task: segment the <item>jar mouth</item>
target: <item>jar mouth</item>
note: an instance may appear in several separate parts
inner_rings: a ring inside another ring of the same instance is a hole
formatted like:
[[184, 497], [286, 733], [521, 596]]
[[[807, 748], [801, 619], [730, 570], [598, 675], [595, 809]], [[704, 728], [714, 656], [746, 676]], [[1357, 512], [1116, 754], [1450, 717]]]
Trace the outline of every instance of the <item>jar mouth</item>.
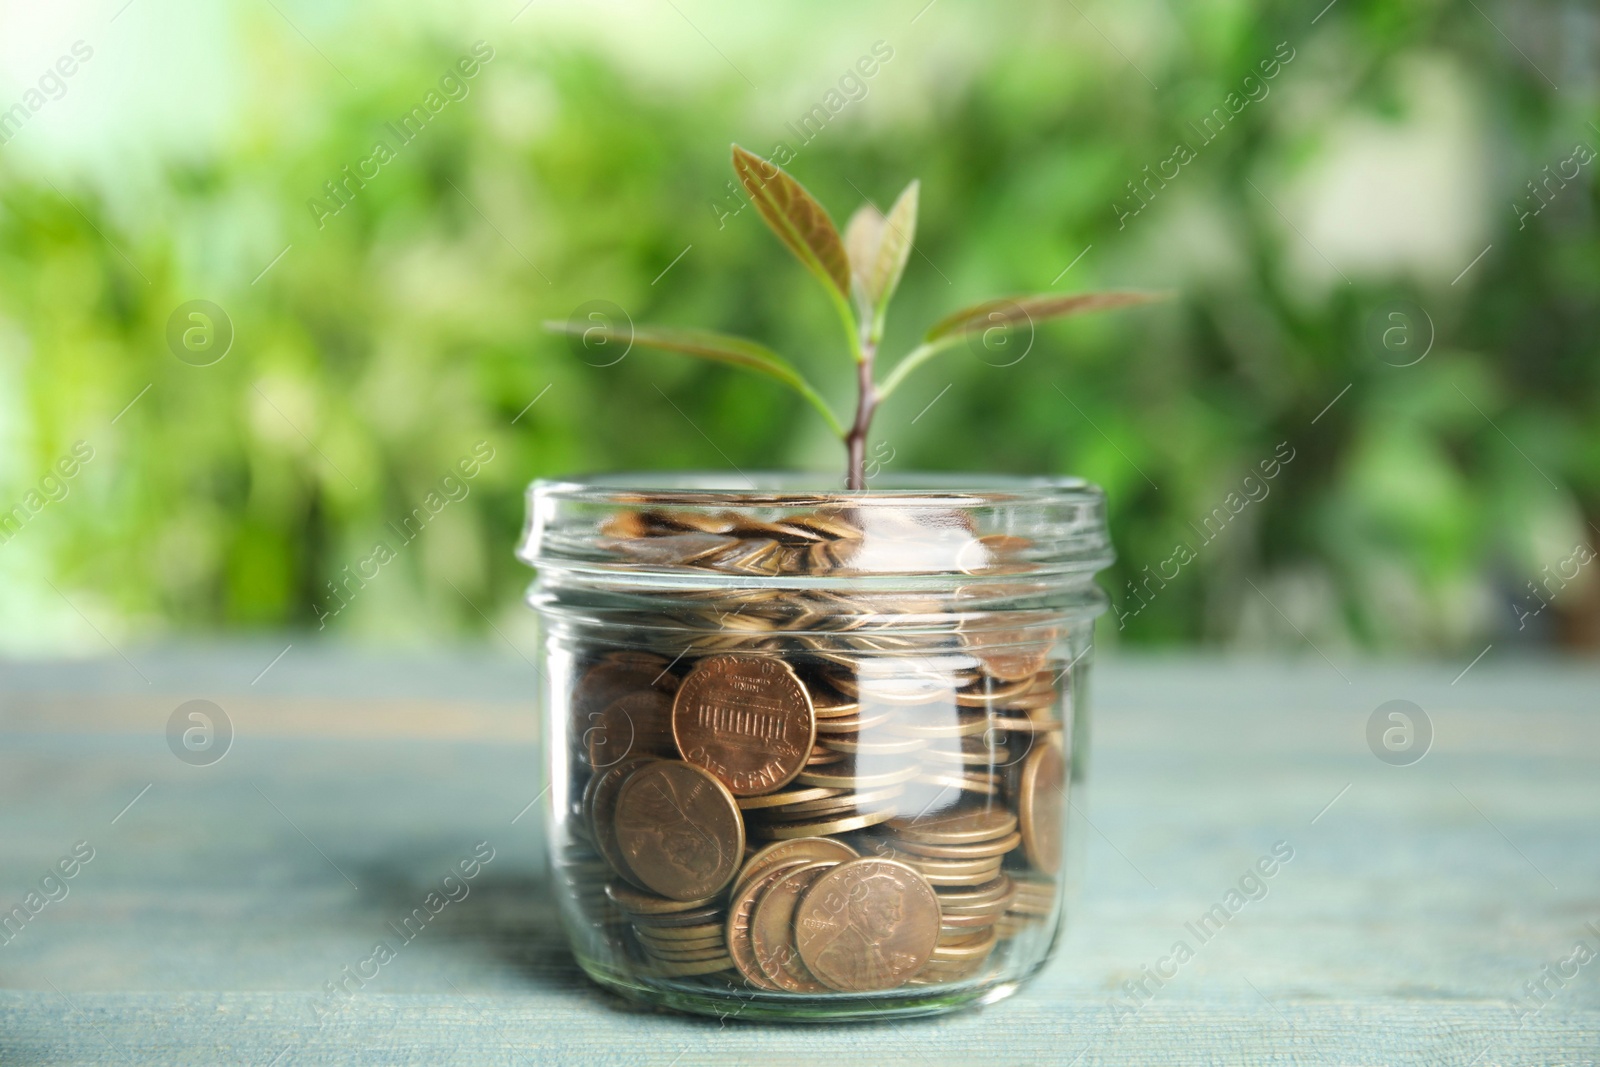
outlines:
[[867, 490], [834, 489], [825, 474], [737, 472], [623, 473], [580, 479], [537, 480], [528, 489], [528, 521], [517, 556], [540, 571], [540, 582], [591, 582], [666, 587], [823, 588], [915, 580], [995, 583], [1017, 587], [1080, 585], [1115, 558], [1107, 531], [1104, 492], [1081, 478], [900, 473]]
[[611, 473], [535, 481], [530, 488], [530, 498], [631, 506], [797, 507], [808, 508], [828, 505], [909, 507], [958, 509], [987, 507], [1009, 502], [1103, 503], [1103, 490], [1078, 477], [926, 472], [898, 473], [877, 478], [873, 487], [859, 491], [839, 488], [837, 476], [817, 472], [659, 471]]

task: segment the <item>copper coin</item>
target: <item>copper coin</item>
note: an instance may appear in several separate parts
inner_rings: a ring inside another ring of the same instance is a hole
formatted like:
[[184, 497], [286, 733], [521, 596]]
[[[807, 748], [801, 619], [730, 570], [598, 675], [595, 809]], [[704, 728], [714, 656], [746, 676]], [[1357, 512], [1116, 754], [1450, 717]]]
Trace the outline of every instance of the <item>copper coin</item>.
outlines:
[[592, 792], [586, 793], [591, 835], [597, 850], [613, 869], [626, 880], [638, 884], [637, 878], [629, 868], [617, 839], [614, 818], [617, 800], [622, 787], [632, 773], [650, 763], [649, 759], [639, 758], [626, 760], [606, 770], [591, 780]]
[[939, 845], [900, 839], [895, 846], [901, 851], [921, 856], [943, 859], [974, 859], [1000, 856], [1015, 849], [1021, 842], [1020, 832], [1015, 831], [1004, 837], [968, 845]]
[[730, 900], [725, 929], [725, 938], [729, 954], [739, 972], [752, 986], [771, 991], [781, 991], [781, 987], [767, 978], [757, 963], [751, 938], [751, 925], [753, 913], [760, 895], [788, 871], [806, 865], [809, 861], [803, 858], [788, 858], [773, 861], [740, 880]]
[[988, 631], [967, 634], [967, 647], [979, 660], [985, 673], [1002, 681], [1016, 681], [1031, 680], [1034, 674], [1046, 666], [1051, 646], [1056, 637], [1055, 631], [1047, 628], [1042, 630]]
[[721, 939], [724, 935], [724, 926], [720, 920], [683, 927], [664, 927], [644, 928], [642, 932], [643, 936], [658, 943], [687, 942], [712, 939]]
[[866, 857], [839, 865], [824, 873], [802, 899], [796, 913], [797, 946], [802, 960], [816, 978], [837, 991], [856, 992], [896, 988], [927, 964], [937, 941], [940, 922], [939, 904], [931, 885], [916, 871], [901, 863]]
[[659, 949], [652, 947], [646, 947], [646, 951], [655, 961], [666, 962], [694, 962], [729, 958], [729, 954], [723, 945], [709, 948], [698, 948], [679, 950]]
[[710, 896], [728, 884], [738, 870], [744, 849], [744, 827], [734, 798], [715, 776], [694, 764], [665, 760], [652, 762], [630, 774], [617, 799], [614, 820], [617, 843], [627, 865], [644, 888], [671, 899], [688, 901]]
[[853, 790], [900, 784], [911, 780], [924, 772], [916, 763], [863, 774], [857, 773], [853, 766], [836, 769], [832, 767], [809, 767], [797, 776], [797, 781], [804, 785]]
[[842, 795], [846, 790], [835, 788], [813, 787], [803, 787], [796, 789], [789, 789], [754, 797], [745, 797], [737, 798], [738, 807], [743, 811], [748, 811], [776, 807], [788, 804], [819, 800]]
[[893, 818], [897, 813], [895, 809], [891, 808], [884, 811], [826, 819], [790, 822], [768, 823], [751, 827], [753, 835], [766, 840], [780, 840], [841, 834], [879, 824]]
[[591, 766], [597, 771], [611, 767], [630, 755], [670, 756], [675, 754], [671, 730], [672, 698], [655, 689], [642, 689], [620, 697], [598, 712], [591, 712], [586, 717], [582, 737]]
[[971, 803], [957, 805], [937, 812], [892, 822], [888, 828], [903, 840], [935, 845], [967, 845], [1003, 837], [1016, 830], [1018, 817], [1002, 807]]
[[683, 758], [711, 772], [739, 797], [771, 792], [790, 782], [802, 770], [815, 742], [816, 724], [810, 696], [794, 672], [784, 661], [768, 656], [718, 655], [703, 659], [680, 685], [672, 710], [672, 731]]
[[1060, 750], [1054, 743], [1037, 744], [1023, 761], [1018, 802], [1023, 849], [1028, 862], [1037, 870], [1050, 874], [1056, 873], [1061, 865], [1063, 838], [1063, 791], [1065, 783], [1065, 764]]
[[836, 839], [823, 837], [809, 837], [775, 842], [760, 849], [748, 858], [736, 879], [735, 888], [736, 894], [754, 878], [779, 865], [793, 861], [817, 862], [822, 861], [844, 862], [858, 857], [856, 850]]
[[653, 914], [641, 913], [629, 915], [629, 919], [636, 928], [647, 929], [653, 931], [673, 929], [719, 922], [724, 918], [724, 909], [720, 906], [693, 909], [685, 912]]
[[676, 914], [711, 905], [716, 897], [710, 897], [687, 901], [674, 900], [642, 891], [624, 883], [612, 882], [605, 889], [607, 896], [623, 910], [632, 914]]
[[823, 874], [838, 865], [830, 861], [805, 865], [783, 873], [760, 895], [753, 914], [750, 929], [755, 958], [765, 977], [784, 991], [805, 994], [826, 993], [830, 989], [810, 973], [800, 956], [796, 942], [795, 914], [801, 898]]
[[730, 969], [734, 966], [731, 958], [724, 954], [713, 959], [694, 962], [685, 962], [660, 960], [654, 961], [644, 969], [647, 974], [657, 977], [687, 977], [711, 974]]

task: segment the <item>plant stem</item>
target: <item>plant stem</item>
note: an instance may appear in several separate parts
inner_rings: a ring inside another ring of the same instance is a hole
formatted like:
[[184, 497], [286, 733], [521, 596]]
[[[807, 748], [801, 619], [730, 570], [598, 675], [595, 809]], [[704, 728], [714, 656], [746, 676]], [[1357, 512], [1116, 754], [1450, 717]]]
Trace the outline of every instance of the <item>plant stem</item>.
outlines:
[[847, 490], [865, 490], [865, 451], [869, 428], [879, 400], [873, 378], [873, 367], [876, 345], [873, 341], [862, 343], [858, 365], [858, 405], [854, 422], [845, 438], [848, 456]]

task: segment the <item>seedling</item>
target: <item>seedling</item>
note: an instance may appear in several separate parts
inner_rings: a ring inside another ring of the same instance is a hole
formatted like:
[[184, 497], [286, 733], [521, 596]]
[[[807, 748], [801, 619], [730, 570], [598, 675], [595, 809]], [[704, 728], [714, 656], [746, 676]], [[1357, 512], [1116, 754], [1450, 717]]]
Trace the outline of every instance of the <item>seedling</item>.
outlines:
[[550, 321], [546, 329], [594, 340], [629, 342], [740, 366], [782, 381], [813, 405], [847, 448], [847, 489], [865, 489], [865, 448], [875, 411], [917, 368], [977, 332], [989, 337], [1021, 325], [1158, 300], [1162, 294], [1120, 291], [1065, 295], [1039, 294], [989, 300], [957, 311], [936, 322], [880, 382], [874, 375], [888, 304], [902, 276], [914, 243], [919, 183], [913, 179], [885, 215], [869, 202], [857, 210], [841, 235], [825, 209], [798, 181], [774, 164], [734, 144], [732, 163], [738, 179], [767, 225], [822, 284], [839, 316], [857, 372], [858, 397], [854, 420], [846, 427], [790, 361], [753, 340], [696, 328], [635, 326], [630, 329]]

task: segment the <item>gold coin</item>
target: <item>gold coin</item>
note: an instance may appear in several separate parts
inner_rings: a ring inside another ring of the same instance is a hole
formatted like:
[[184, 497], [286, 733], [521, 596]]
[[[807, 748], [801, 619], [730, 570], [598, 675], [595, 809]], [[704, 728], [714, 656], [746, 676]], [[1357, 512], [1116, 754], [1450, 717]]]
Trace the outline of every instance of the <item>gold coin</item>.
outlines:
[[736, 797], [737, 804], [742, 811], [749, 811], [817, 800], [838, 796], [847, 791], [837, 788], [813, 787], [794, 788], [752, 797]]
[[634, 772], [654, 761], [644, 758], [624, 760], [590, 780], [593, 791], [588, 804], [591, 835], [596, 848], [615, 872], [630, 882], [638, 884], [637, 876], [630, 870], [617, 838], [614, 819], [617, 799], [623, 786]]
[[1007, 836], [987, 841], [964, 845], [939, 845], [903, 839], [895, 841], [895, 847], [900, 851], [936, 859], [974, 859], [1001, 856], [1022, 844], [1020, 832], [1014, 831]]
[[896, 988], [926, 965], [936, 944], [939, 924], [939, 904], [933, 889], [919, 873], [903, 864], [872, 857], [842, 863], [823, 873], [802, 898], [795, 915], [796, 942], [801, 959], [813, 976], [829, 987], [846, 993]]
[[748, 858], [735, 881], [735, 895], [748, 886], [751, 880], [780, 865], [794, 861], [814, 862], [825, 861], [842, 862], [859, 857], [857, 851], [839, 840], [823, 837], [815, 837], [779, 841], [763, 847]]
[[[751, 939], [751, 925], [754, 909], [761, 894], [788, 871], [807, 864], [809, 860], [802, 858], [770, 859], [747, 877], [742, 876], [731, 897], [725, 928], [725, 938], [730, 956], [739, 972], [752, 986], [771, 991], [782, 991], [780, 987], [766, 977], [757, 963]], [[770, 846], [764, 853], [778, 846]]]
[[1065, 783], [1065, 764], [1060, 750], [1054, 743], [1037, 744], [1023, 761], [1018, 801], [1023, 849], [1028, 862], [1036, 869], [1049, 874], [1057, 873], [1061, 864], [1063, 837], [1063, 790]]
[[642, 891], [624, 883], [612, 882], [605, 887], [606, 895], [624, 911], [634, 914], [668, 914], [685, 912], [710, 905], [717, 898], [713, 896], [689, 901], [674, 900]]
[[826, 836], [845, 833], [882, 823], [894, 817], [896, 811], [891, 808], [883, 811], [823, 820], [782, 823], [770, 823], [752, 827], [752, 834], [765, 840], [782, 840], [798, 838]]
[[914, 763], [868, 774], [858, 774], [853, 766], [837, 770], [829, 768], [809, 768], [801, 772], [796, 779], [799, 784], [853, 790], [900, 784], [911, 780], [923, 772], [921, 767]]
[[816, 722], [809, 694], [787, 662], [768, 656], [717, 655], [701, 660], [679, 686], [671, 717], [673, 735], [685, 759], [710, 771], [736, 795], [746, 796], [770, 792], [787, 784], [800, 772], [816, 741]]
[[931, 845], [968, 845], [1004, 837], [1016, 829], [1018, 817], [1003, 807], [970, 802], [956, 805], [936, 812], [893, 821], [888, 828], [903, 840]]
[[826, 993], [830, 988], [813, 977], [801, 958], [796, 943], [795, 914], [801, 898], [823, 874], [839, 864], [824, 861], [805, 865], [782, 873], [759, 897], [751, 920], [750, 935], [756, 961], [765, 977], [785, 991], [805, 994]]
[[713, 895], [729, 883], [739, 868], [744, 846], [743, 822], [733, 796], [717, 777], [690, 762], [654, 761], [629, 774], [618, 795], [614, 819], [617, 843], [630, 871], [645, 889], [676, 900], [690, 901]]

